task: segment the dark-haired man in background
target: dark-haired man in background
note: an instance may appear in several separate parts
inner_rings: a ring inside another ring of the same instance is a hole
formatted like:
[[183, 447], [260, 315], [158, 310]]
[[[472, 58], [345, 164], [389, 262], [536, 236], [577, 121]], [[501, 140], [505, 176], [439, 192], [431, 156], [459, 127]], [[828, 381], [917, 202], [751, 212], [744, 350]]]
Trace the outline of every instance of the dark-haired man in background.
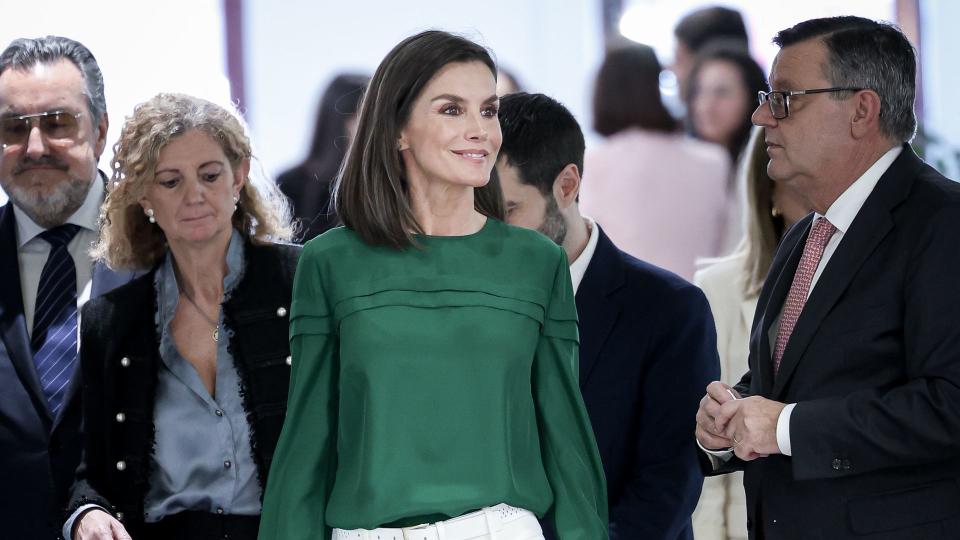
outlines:
[[699, 53], [712, 46], [721, 46], [727, 48], [741, 48], [748, 51], [749, 45], [748, 35], [741, 13], [735, 9], [719, 6], [711, 6], [697, 9], [684, 16], [674, 27], [675, 46], [674, 51], [674, 61], [671, 68], [676, 77], [680, 96], [687, 96], [688, 77]]
[[761, 292], [751, 334], [748, 372], [733, 390], [718, 382], [711, 383], [698, 411], [696, 437], [704, 448], [711, 449], [709, 468], [718, 473], [744, 469], [749, 534], [752, 539], [956, 539], [960, 528], [960, 253], [956, 236], [960, 226], [960, 184], [947, 180], [915, 155], [908, 143], [915, 132], [915, 52], [903, 34], [895, 27], [854, 16], [810, 20], [780, 32], [774, 41], [781, 47], [769, 77], [771, 88], [753, 114], [754, 123], [765, 127], [770, 177], [795, 189], [809, 200], [815, 211], [785, 234]]
[[580, 215], [578, 204], [585, 140], [577, 122], [565, 107], [545, 95], [519, 93], [502, 97], [499, 113], [504, 138], [496, 167], [506, 200], [508, 222], [538, 230], [566, 249], [580, 322], [580, 385], [597, 440], [607, 480], [611, 540], [658, 539], [692, 539], [691, 517], [703, 483], [695, 445], [688, 435], [703, 387], [719, 373], [715, 331], [710, 309], [702, 291], [677, 276], [636, 259], [618, 249], [592, 220]]

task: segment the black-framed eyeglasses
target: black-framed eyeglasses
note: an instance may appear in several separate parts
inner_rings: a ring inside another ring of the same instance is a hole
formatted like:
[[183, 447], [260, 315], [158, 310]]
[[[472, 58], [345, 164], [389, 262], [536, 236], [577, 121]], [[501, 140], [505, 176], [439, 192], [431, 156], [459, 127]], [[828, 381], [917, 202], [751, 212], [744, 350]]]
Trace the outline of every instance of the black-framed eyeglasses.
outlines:
[[760, 104], [768, 103], [772, 114], [775, 119], [786, 119], [789, 115], [790, 96], [792, 96], [821, 93], [842, 92], [847, 91], [854, 92], [864, 90], [864, 88], [854, 87], [833, 87], [829, 88], [813, 89], [793, 91], [772, 91], [768, 92], [762, 91], [758, 91], [758, 99]]
[[78, 120], [82, 113], [73, 113], [60, 110], [25, 115], [11, 116], [0, 118], [0, 144], [4, 148], [25, 144], [33, 127], [38, 126], [44, 136], [51, 142], [62, 142], [75, 139], [79, 129]]

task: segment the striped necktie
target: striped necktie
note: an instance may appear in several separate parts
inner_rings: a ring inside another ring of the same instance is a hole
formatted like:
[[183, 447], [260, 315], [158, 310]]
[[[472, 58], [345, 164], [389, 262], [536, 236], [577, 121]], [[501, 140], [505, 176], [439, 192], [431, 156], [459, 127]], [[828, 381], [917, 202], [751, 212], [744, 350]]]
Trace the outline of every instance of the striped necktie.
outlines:
[[55, 418], [62, 407], [67, 387], [73, 373], [77, 357], [77, 331], [78, 325], [76, 271], [75, 265], [67, 246], [81, 228], [77, 225], [65, 224], [42, 232], [39, 237], [50, 244], [49, 256], [41, 272], [37, 295], [31, 344], [34, 355], [34, 361], [51, 414]]

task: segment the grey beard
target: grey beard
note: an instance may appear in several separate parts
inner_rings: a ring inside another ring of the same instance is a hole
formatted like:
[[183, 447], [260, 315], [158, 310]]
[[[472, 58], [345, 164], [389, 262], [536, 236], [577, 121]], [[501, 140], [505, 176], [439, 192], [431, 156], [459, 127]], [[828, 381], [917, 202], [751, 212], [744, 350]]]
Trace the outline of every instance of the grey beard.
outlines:
[[44, 228], [49, 228], [63, 224], [75, 211], [81, 207], [94, 180], [70, 179], [60, 184], [48, 195], [43, 195], [37, 191], [20, 187], [13, 182], [8, 182], [3, 187], [10, 200], [38, 225]]
[[536, 229], [542, 234], [546, 236], [558, 245], [562, 246], [567, 233], [567, 227], [555, 199], [552, 194], [547, 194], [546, 199], [546, 205], [543, 223]]

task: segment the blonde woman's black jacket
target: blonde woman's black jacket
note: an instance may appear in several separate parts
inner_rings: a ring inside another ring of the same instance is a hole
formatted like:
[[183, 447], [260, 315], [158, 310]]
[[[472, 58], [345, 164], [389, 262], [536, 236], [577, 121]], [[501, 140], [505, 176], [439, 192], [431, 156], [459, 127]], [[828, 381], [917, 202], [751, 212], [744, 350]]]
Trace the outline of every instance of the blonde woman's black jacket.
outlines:
[[[80, 363], [82, 372], [82, 418], [85, 434], [83, 455], [70, 496], [66, 517], [82, 505], [91, 503], [101, 505], [113, 513], [136, 539], [143, 522], [145, 497], [149, 487], [155, 431], [153, 417], [159, 366], [159, 340], [155, 320], [157, 305], [153, 268], [151, 272], [85, 305], [82, 312]], [[242, 384], [241, 395], [251, 429], [251, 447], [260, 485], [264, 486], [284, 418], [289, 380], [288, 316], [294, 276], [300, 252], [299, 246], [273, 244], [265, 245], [246, 242], [243, 276], [223, 308], [225, 325], [233, 331], [229, 347]]]

